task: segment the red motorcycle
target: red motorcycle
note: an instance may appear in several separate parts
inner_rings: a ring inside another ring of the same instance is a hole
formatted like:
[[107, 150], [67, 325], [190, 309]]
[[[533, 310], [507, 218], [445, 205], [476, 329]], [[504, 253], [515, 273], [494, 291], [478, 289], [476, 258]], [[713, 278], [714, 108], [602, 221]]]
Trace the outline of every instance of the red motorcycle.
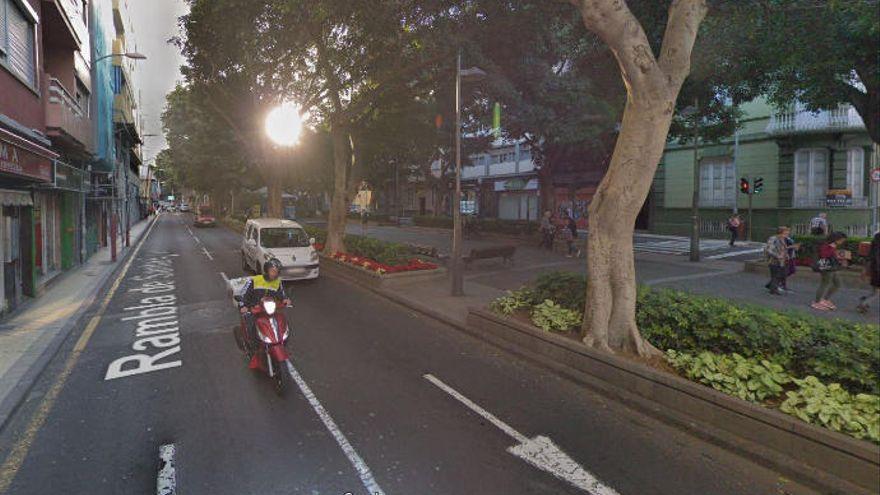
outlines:
[[248, 331], [246, 317], [242, 315], [240, 324], [235, 333], [236, 342], [241, 350], [245, 352], [249, 362], [249, 368], [261, 370], [274, 380], [277, 394], [282, 395], [284, 386], [284, 368], [290, 356], [286, 346], [290, 331], [285, 315], [281, 310], [286, 305], [270, 297], [262, 298], [261, 303], [249, 309], [256, 329], [257, 344], [248, 338]]

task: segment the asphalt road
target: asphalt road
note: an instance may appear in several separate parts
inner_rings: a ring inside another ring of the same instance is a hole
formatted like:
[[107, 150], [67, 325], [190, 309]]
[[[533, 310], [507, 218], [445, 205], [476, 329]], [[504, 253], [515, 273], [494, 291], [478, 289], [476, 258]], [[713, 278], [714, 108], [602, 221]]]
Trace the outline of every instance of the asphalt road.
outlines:
[[[189, 215], [161, 215], [108, 304], [80, 353], [74, 348], [87, 326], [74, 333], [0, 437], [0, 480], [11, 494], [123, 494], [156, 493], [160, 446], [174, 444], [178, 494], [366, 494], [369, 486], [388, 494], [684, 494], [762, 494], [811, 493], [769, 470], [595, 394], [581, 386], [348, 283], [326, 277], [290, 288], [295, 307], [286, 310], [292, 323], [293, 365], [314, 395], [311, 403], [291, 379], [283, 397], [277, 397], [269, 379], [247, 369], [230, 333], [238, 317], [227, 296], [223, 276], [242, 276], [238, 236], [221, 228], [189, 231]], [[536, 436], [547, 437], [597, 482], [583, 490], [525, 461], [507, 449]], [[145, 298], [171, 295], [176, 332], [159, 333], [167, 338], [134, 350], [141, 306], [159, 303]], [[106, 380], [109, 365], [119, 358], [142, 353], [153, 356], [153, 371]]]

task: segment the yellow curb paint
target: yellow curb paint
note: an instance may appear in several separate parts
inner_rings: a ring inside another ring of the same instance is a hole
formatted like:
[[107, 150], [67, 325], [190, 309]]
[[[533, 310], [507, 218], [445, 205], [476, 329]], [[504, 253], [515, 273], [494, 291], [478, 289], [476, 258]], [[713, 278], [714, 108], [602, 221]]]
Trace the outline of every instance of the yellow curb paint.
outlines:
[[158, 216], [141, 239], [109, 290], [97, 312], [90, 320], [85, 329], [77, 341], [61, 372], [55, 380], [41, 402], [21, 436], [0, 467], [0, 494], [6, 493], [23, 463], [38, 432], [45, 422], [56, 400], [78, 360], [98, 325], [112, 298], [120, 285], [141, 247], [158, 221]]

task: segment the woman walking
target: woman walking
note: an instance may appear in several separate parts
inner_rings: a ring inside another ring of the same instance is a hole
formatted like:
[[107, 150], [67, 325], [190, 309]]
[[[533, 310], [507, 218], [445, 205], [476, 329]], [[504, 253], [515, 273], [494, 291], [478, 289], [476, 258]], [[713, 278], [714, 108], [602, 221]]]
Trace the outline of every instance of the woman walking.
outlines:
[[820, 273], [821, 280], [811, 307], [821, 311], [831, 311], [836, 309], [836, 305], [830, 299], [840, 287], [840, 278], [838, 272], [841, 268], [845, 267], [851, 257], [850, 252], [839, 248], [846, 240], [846, 235], [840, 232], [833, 232], [819, 248], [818, 258], [814, 265], [814, 270]]
[[734, 214], [727, 220], [727, 228], [730, 233], [730, 237], [729, 246], [733, 247], [738, 238], [739, 229], [741, 225], [741, 220], [739, 214]]
[[861, 313], [867, 313], [869, 309], [868, 300], [874, 298], [880, 291], [880, 231], [878, 231], [872, 239], [868, 256], [868, 262], [865, 269], [865, 273], [871, 286], [870, 294], [861, 297], [857, 310]]
[[782, 282], [780, 290], [786, 293], [790, 293], [794, 292], [787, 287], [787, 279], [795, 274], [797, 269], [797, 252], [800, 248], [800, 243], [796, 243], [791, 236], [789, 231], [784, 240], [786, 247], [787, 259], [786, 264], [785, 277]]

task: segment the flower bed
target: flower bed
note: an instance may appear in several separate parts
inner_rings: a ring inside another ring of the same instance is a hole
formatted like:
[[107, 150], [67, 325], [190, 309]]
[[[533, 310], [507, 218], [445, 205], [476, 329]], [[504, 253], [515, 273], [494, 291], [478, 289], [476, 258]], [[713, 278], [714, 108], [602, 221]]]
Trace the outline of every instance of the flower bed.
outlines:
[[[783, 312], [670, 290], [640, 289], [638, 296], [636, 319], [644, 337], [658, 348], [666, 351], [666, 362], [682, 376], [733, 396], [790, 414], [803, 420], [858, 438], [880, 443], [880, 327], [837, 320], [827, 320], [793, 312]], [[489, 305], [497, 313], [527, 321], [544, 330], [575, 337], [584, 305], [586, 282], [582, 276], [568, 273], [542, 275], [533, 286], [510, 292]]]
[[439, 268], [436, 264], [424, 261], [418, 258], [409, 259], [405, 264], [400, 264], [390, 265], [376, 261], [372, 259], [347, 253], [336, 252], [331, 255], [333, 259], [359, 267], [365, 270], [375, 272], [381, 274], [399, 273], [426, 270], [433, 270]]

